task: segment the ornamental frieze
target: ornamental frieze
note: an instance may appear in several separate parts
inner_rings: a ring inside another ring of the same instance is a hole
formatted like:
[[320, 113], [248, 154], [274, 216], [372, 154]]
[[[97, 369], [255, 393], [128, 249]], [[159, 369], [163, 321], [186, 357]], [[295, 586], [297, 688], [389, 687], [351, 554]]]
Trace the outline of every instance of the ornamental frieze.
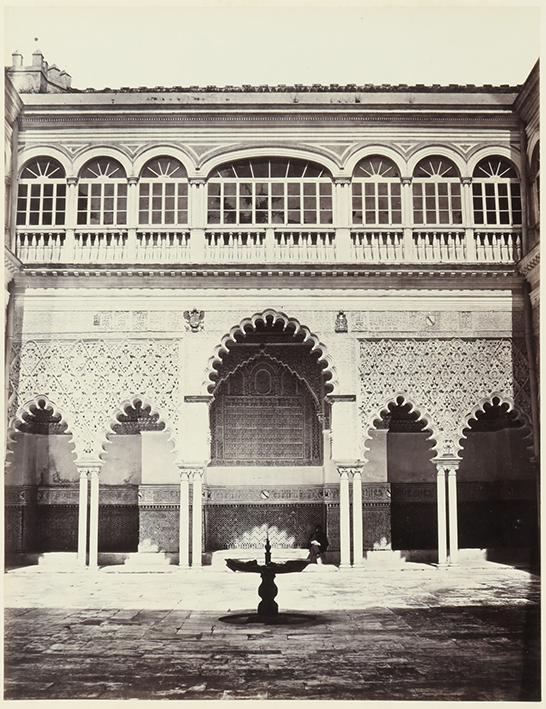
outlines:
[[350, 332], [383, 333], [418, 333], [422, 335], [460, 332], [461, 334], [474, 335], [481, 333], [493, 334], [498, 335], [500, 331], [509, 334], [520, 334], [524, 332], [524, 326], [523, 313], [516, 311], [499, 311], [495, 312], [467, 311], [371, 311], [348, 313]]
[[303, 487], [297, 486], [284, 487], [270, 486], [212, 486], [206, 488], [206, 503], [211, 505], [218, 504], [234, 504], [245, 503], [254, 504], [287, 503], [320, 502], [324, 501], [324, 487], [320, 486], [307, 486]]

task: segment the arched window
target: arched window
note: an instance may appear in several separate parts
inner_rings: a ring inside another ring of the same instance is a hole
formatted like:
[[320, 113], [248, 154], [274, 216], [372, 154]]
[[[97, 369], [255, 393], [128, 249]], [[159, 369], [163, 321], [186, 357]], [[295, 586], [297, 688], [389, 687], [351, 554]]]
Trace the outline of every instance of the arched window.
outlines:
[[78, 214], [77, 221], [79, 225], [99, 225], [103, 226], [116, 225], [125, 225], [127, 221], [127, 181], [125, 171], [119, 162], [111, 158], [100, 158], [91, 160], [82, 168], [78, 185]]
[[327, 170], [320, 165], [300, 160], [281, 158], [256, 158], [243, 160], [216, 168], [210, 176], [208, 184], [208, 220], [210, 224], [242, 224], [249, 225], [270, 224], [285, 225], [289, 224], [332, 225], [332, 180]]
[[353, 174], [352, 185], [352, 216], [353, 224], [374, 225], [380, 225], [401, 224], [401, 190], [400, 173], [395, 163], [388, 158], [381, 156], [371, 156], [365, 158], [358, 163]]
[[166, 156], [152, 159], [144, 167], [141, 173], [139, 184], [139, 225], [171, 225], [188, 223], [188, 187], [187, 174], [183, 165], [174, 158]]
[[476, 225], [502, 225], [521, 224], [521, 207], [520, 184], [516, 171], [512, 164], [503, 158], [493, 156], [485, 158], [479, 162], [474, 171], [472, 185], [474, 220]]
[[460, 175], [454, 163], [450, 160], [441, 156], [431, 156], [420, 161], [415, 168], [413, 176], [413, 201], [414, 223], [418, 225], [455, 225], [462, 224]]
[[23, 169], [19, 180], [17, 206], [17, 225], [26, 226], [63, 226], [65, 221], [66, 187], [65, 171], [59, 162], [51, 158], [42, 157], [29, 162]]

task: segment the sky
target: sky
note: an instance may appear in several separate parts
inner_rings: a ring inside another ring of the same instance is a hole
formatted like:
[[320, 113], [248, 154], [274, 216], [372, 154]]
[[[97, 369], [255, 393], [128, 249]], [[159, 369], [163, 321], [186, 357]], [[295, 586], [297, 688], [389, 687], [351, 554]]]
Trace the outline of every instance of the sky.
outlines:
[[474, 3], [456, 7], [394, 5], [385, 1], [379, 7], [342, 5], [343, 0], [328, 2], [312, 1], [304, 6], [253, 4], [246, 7], [213, 0], [204, 0], [198, 5], [165, 5], [157, 7], [138, 3], [130, 5], [95, 5], [33, 6], [21, 2], [4, 8], [4, 30], [5, 64], [11, 64], [11, 51], [19, 50], [30, 65], [32, 52], [39, 46], [50, 65], [54, 63], [72, 76], [72, 85], [77, 88], [95, 87], [257, 84], [331, 83], [518, 84], [524, 81], [539, 55], [539, 8], [522, 4], [510, 6], [492, 5], [476, 7]]

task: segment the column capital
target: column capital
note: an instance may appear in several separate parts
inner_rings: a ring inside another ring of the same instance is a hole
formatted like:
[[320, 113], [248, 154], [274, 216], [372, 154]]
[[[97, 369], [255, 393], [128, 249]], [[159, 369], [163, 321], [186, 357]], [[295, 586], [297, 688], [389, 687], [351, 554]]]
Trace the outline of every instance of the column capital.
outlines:
[[361, 475], [364, 464], [354, 463], [348, 464], [337, 464], [337, 469], [340, 477], [346, 476], [347, 478], [356, 475]]
[[189, 177], [188, 180], [189, 185], [199, 187], [203, 187], [206, 183], [207, 181], [205, 177]]
[[403, 176], [405, 177], [401, 177], [401, 181], [402, 185], [411, 185], [413, 178], [412, 176]]
[[86, 477], [97, 476], [99, 475], [101, 470], [102, 464], [100, 463], [77, 463], [76, 466], [78, 470], [81, 477], [86, 476]]
[[71, 186], [75, 186], [78, 184], [79, 178], [78, 176], [71, 176], [66, 178], [67, 184], [67, 185]]
[[129, 177], [128, 178], [128, 184], [130, 185], [134, 185], [138, 184], [139, 180], [139, 177], [137, 176], [131, 176]]
[[352, 181], [351, 177], [335, 177], [333, 181], [335, 185], [346, 186], [350, 185]]
[[464, 185], [470, 185], [472, 182], [472, 177], [466, 176], [468, 177], [462, 177], [461, 179], [461, 183]]
[[433, 461], [436, 466], [438, 473], [456, 474], [462, 459], [457, 458], [441, 458]]

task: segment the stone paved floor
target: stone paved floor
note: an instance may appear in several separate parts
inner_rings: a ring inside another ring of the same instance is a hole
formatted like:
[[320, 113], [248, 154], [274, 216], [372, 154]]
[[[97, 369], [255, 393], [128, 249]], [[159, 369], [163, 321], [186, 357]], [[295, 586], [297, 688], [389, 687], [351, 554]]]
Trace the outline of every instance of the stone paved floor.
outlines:
[[493, 564], [480, 568], [442, 570], [408, 565], [402, 570], [329, 572], [319, 570], [277, 577], [280, 610], [304, 612], [309, 619], [299, 625], [262, 626], [225, 623], [220, 617], [256, 609], [258, 579], [252, 575], [209, 570], [159, 573], [116, 573], [110, 568], [97, 572], [55, 573], [29, 568], [12, 571], [5, 575], [5, 699], [104, 699], [131, 698], [218, 699], [223, 698], [268, 699], [498, 700], [537, 700], [539, 695], [539, 579], [525, 571]]

